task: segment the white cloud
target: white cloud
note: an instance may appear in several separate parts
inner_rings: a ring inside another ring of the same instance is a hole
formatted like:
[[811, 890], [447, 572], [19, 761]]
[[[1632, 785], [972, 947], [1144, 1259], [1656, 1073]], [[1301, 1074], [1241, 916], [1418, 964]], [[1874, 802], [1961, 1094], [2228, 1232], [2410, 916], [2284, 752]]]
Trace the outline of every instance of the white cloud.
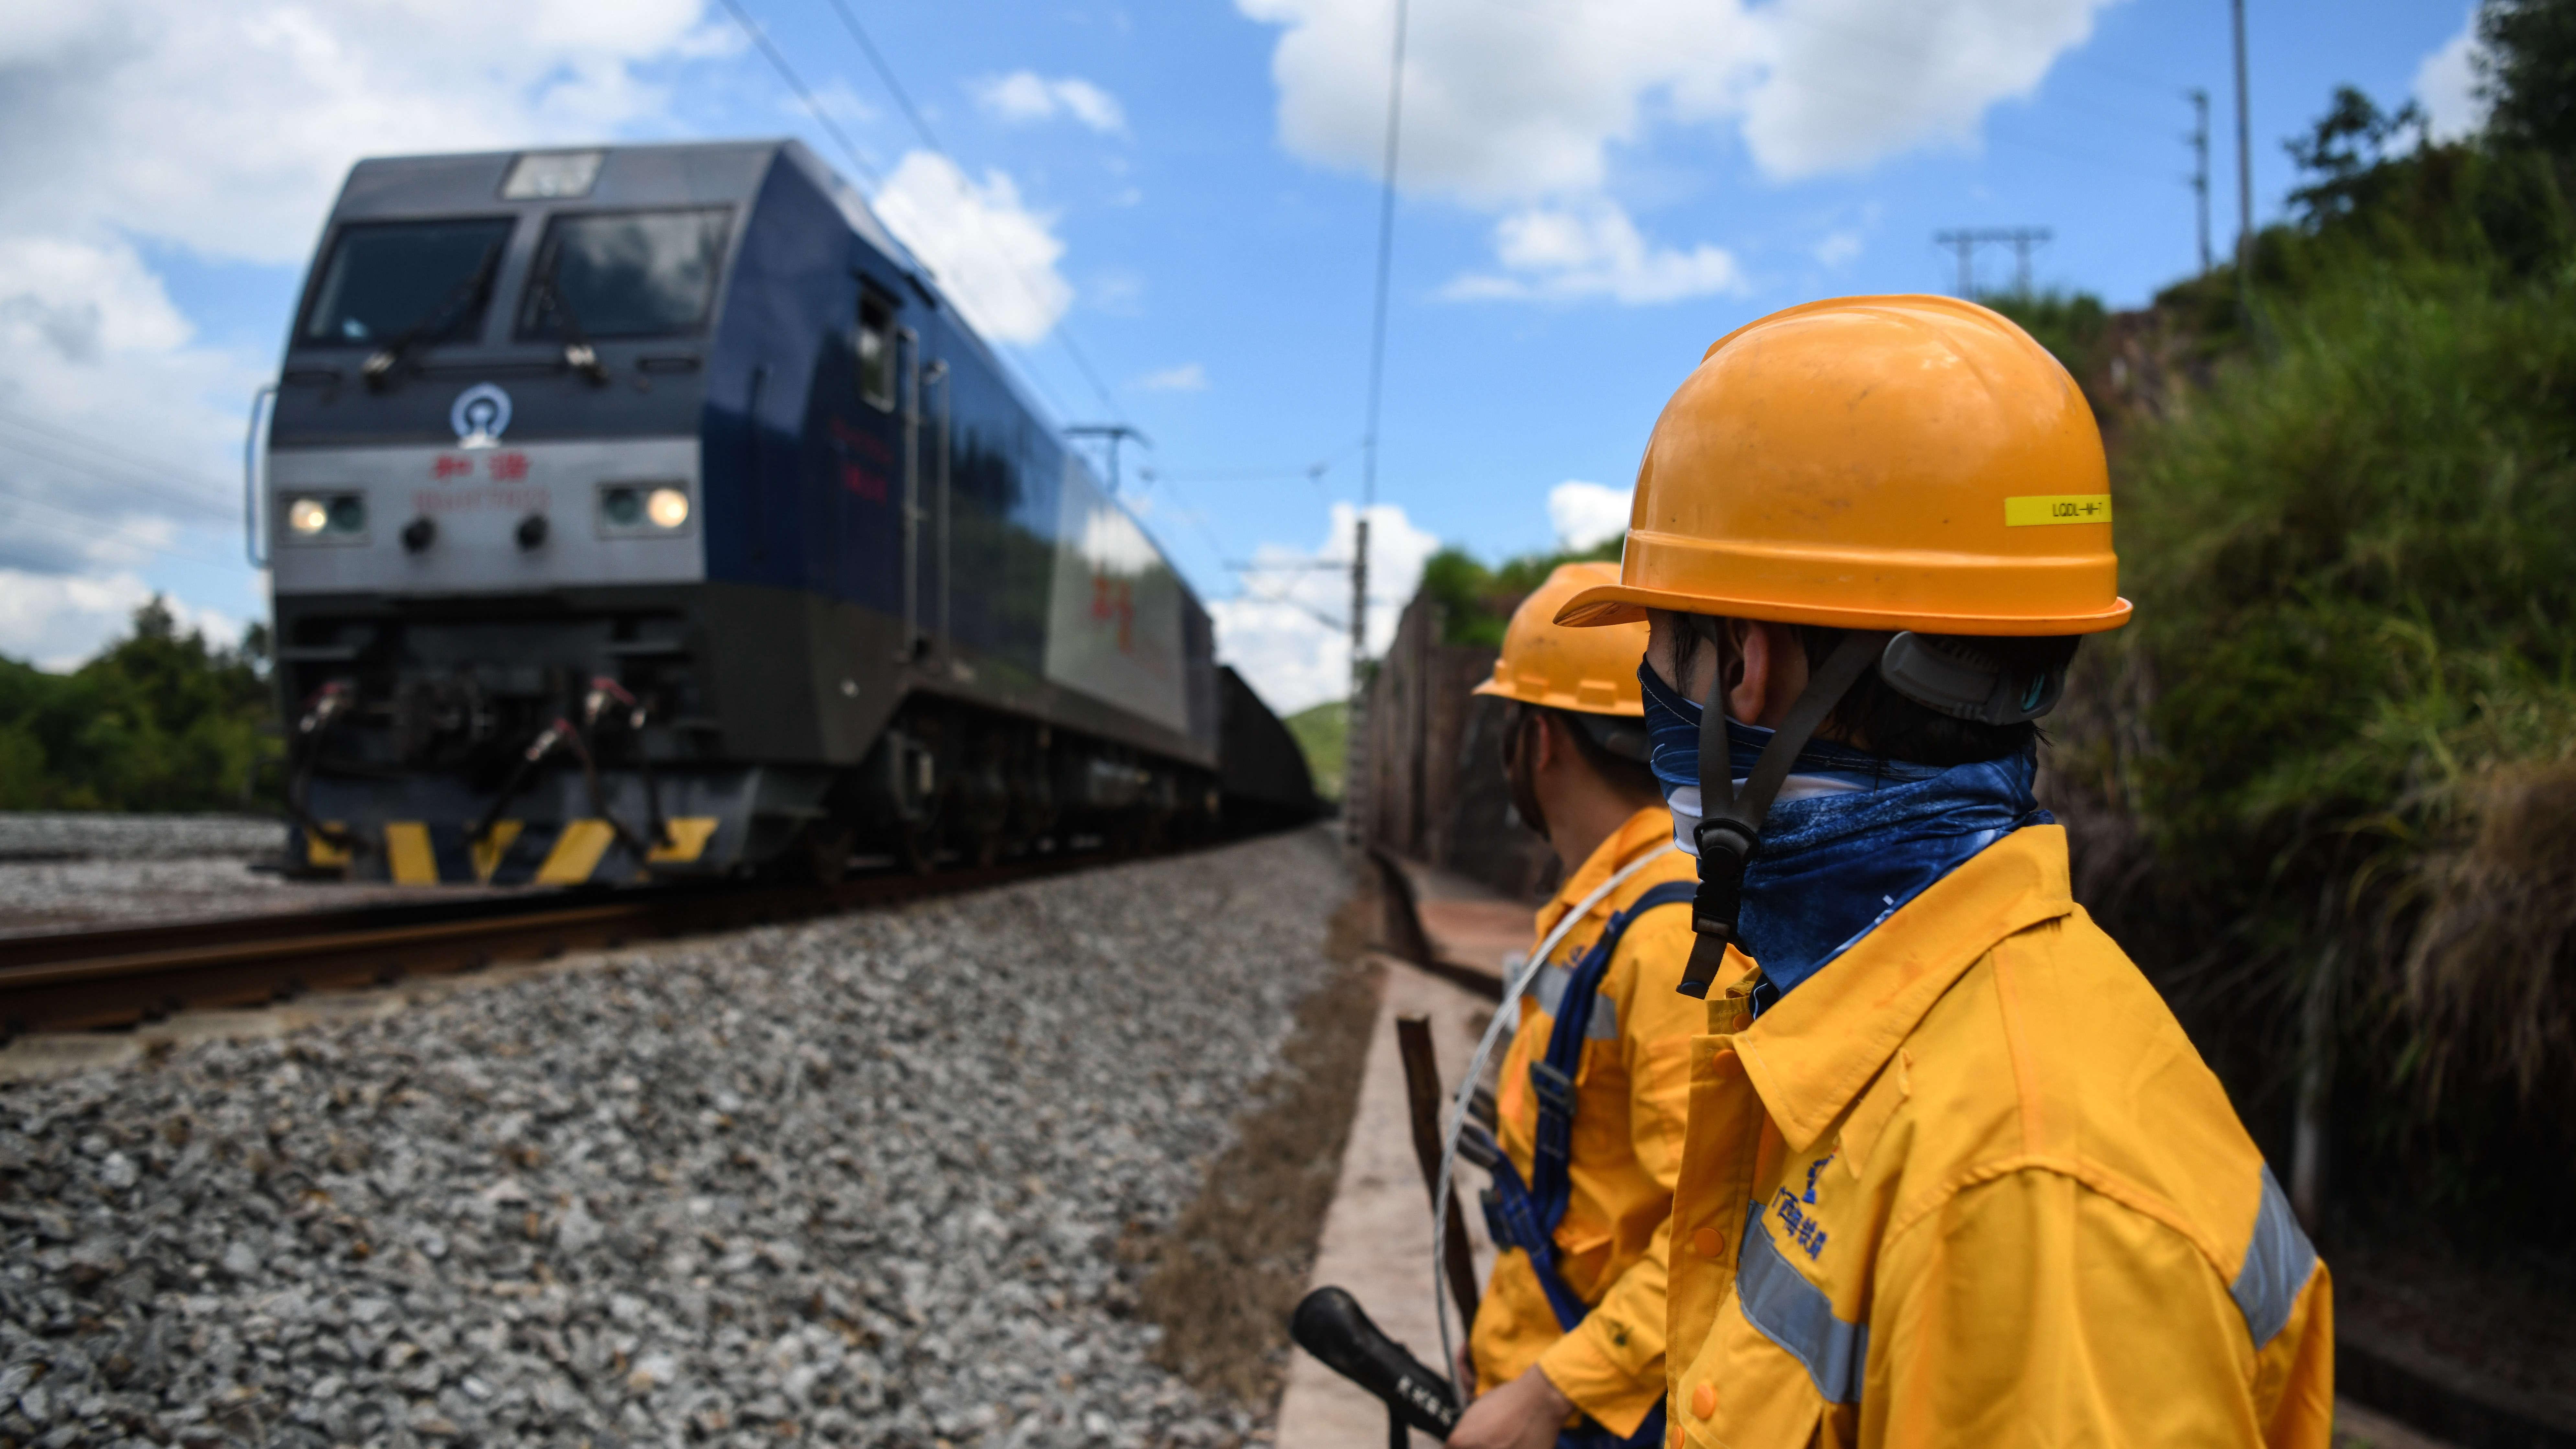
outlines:
[[243, 410], [268, 369], [268, 342], [241, 349], [209, 344], [177, 307], [148, 258], [158, 246], [217, 261], [281, 267], [302, 261], [350, 164], [361, 155], [506, 147], [607, 135], [662, 114], [668, 96], [641, 71], [648, 62], [724, 53], [734, 42], [702, 21], [703, 0], [639, 0], [607, 8], [574, 0], [385, 0], [327, 8], [274, 0], [215, 6], [197, 0], [20, 0], [0, 31], [0, 651], [63, 664], [118, 631], [147, 590], [135, 572], [157, 550], [240, 571], [237, 487]]
[[[1733, 132], [1763, 175], [1779, 180], [1857, 169], [1918, 147], [1974, 145], [1979, 120], [1997, 102], [2030, 95], [2058, 57], [2088, 40], [2096, 12], [2117, 0], [1594, 0], [1588, 4], [1415, 5], [1407, 37], [1401, 187], [1512, 217], [1496, 233], [1502, 245], [1574, 240], [1588, 260], [1521, 268], [1505, 255], [1503, 275], [1464, 278], [1452, 294], [1530, 298], [1605, 296], [1636, 303], [1679, 300], [1741, 285], [1726, 252], [1712, 245], [1658, 250], [1635, 238], [1633, 224], [1610, 201], [1619, 149], [1644, 146], [1658, 127]], [[1383, 160], [1391, 15], [1390, 0], [1235, 0], [1246, 17], [1282, 28], [1272, 58], [1279, 138], [1289, 152], [1316, 164], [1373, 176]]]
[[1178, 391], [1191, 392], [1204, 391], [1209, 385], [1203, 364], [1190, 362], [1147, 374], [1138, 380], [1137, 387], [1149, 391]]
[[1539, 298], [1558, 300], [1606, 297], [1627, 305], [1655, 304], [1745, 290], [1745, 280], [1731, 253], [1705, 242], [1687, 251], [1652, 245], [1618, 205], [1597, 199], [1577, 208], [1532, 208], [1507, 217], [1496, 226], [1496, 254], [1504, 272], [1466, 275], [1452, 281], [1443, 292], [1452, 299]]
[[1029, 210], [1008, 174], [988, 169], [980, 186], [942, 155], [918, 150], [907, 153], [870, 202], [883, 222], [933, 270], [944, 289], [985, 337], [1026, 344], [1044, 338], [1071, 305], [1074, 289], [1055, 267], [1066, 247], [1052, 232], [1054, 217]]
[[1857, 258], [1864, 249], [1864, 238], [1858, 230], [1844, 229], [1831, 232], [1820, 240], [1812, 250], [1813, 257], [1819, 264], [1828, 268], [1837, 268]]
[[[1290, 713], [1348, 694], [1350, 671], [1347, 621], [1351, 589], [1349, 574], [1358, 511], [1349, 503], [1336, 503], [1324, 545], [1311, 552], [1280, 544], [1264, 544], [1253, 555], [1254, 568], [1245, 572], [1240, 595], [1210, 602], [1219, 658], [1237, 668], [1275, 712]], [[1380, 504], [1370, 509], [1370, 603], [1366, 630], [1369, 653], [1380, 654], [1391, 644], [1402, 605], [1418, 588], [1423, 565], [1441, 546], [1436, 536], [1415, 527], [1400, 507]], [[1340, 570], [1306, 567], [1317, 562], [1341, 564]]]
[[[1739, 126], [1756, 163], [1774, 178], [1856, 167], [1921, 145], [1967, 139], [1988, 106], [2030, 93], [2058, 56], [2089, 39], [2094, 13], [2117, 0], [1787, 0], [1758, 8], [1742, 0], [1621, 0], [1557, 8], [1523, 5], [1415, 6], [1407, 39], [1403, 180], [1408, 189], [1493, 208], [1600, 189], [1609, 178], [1611, 148], [1640, 141], [1653, 121]], [[1373, 174], [1383, 151], [1391, 14], [1389, 0], [1236, 0], [1248, 18], [1283, 27], [1272, 61], [1281, 141], [1294, 154], [1327, 166]]]
[[2420, 62], [2413, 79], [2412, 93], [2427, 115], [2432, 137], [2439, 142], [2460, 139], [2483, 128], [2489, 105], [2477, 92], [2478, 78], [2476, 62], [2480, 53], [2475, 28], [2476, 11], [2472, 9], [2461, 30]]
[[238, 481], [225, 464], [240, 446], [239, 410], [256, 384], [249, 360], [194, 344], [193, 330], [130, 244], [0, 234], [0, 568], [67, 574], [136, 566], [157, 550], [190, 553], [223, 566], [236, 556], [200, 539], [194, 550], [174, 546], [180, 527], [237, 529]]
[[1742, 93], [1742, 135], [1753, 160], [1767, 175], [1783, 179], [1859, 169], [1888, 156], [1927, 146], [1973, 146], [1983, 113], [1997, 102], [2032, 95], [2058, 57], [2090, 40], [2095, 13], [2117, 0], [1789, 0], [1761, 14], [1758, 78]]
[[[66, 671], [96, 654], [101, 647], [128, 632], [134, 611], [153, 596], [153, 589], [130, 571], [81, 578], [0, 567], [0, 656], [30, 660], [47, 670]], [[242, 622], [227, 614], [171, 601], [171, 608], [182, 630], [200, 630], [213, 642], [228, 645], [239, 642]]]
[[1547, 500], [1548, 515], [1561, 547], [1570, 550], [1587, 550], [1625, 534], [1631, 515], [1632, 491], [1581, 480], [1566, 480], [1550, 490]]
[[1040, 122], [1067, 116], [1097, 133], [1123, 133], [1127, 126], [1122, 106], [1112, 94], [1079, 77], [1046, 78], [1026, 69], [976, 82], [970, 88], [979, 104], [989, 113], [1008, 123]]
[[103, 228], [169, 240], [209, 255], [280, 264], [301, 260], [348, 165], [360, 155], [508, 147], [557, 139], [594, 137], [661, 110], [668, 98], [633, 68], [693, 43], [703, 0], [638, 0], [606, 7], [575, 0], [384, 0], [357, 6], [209, 5], [197, 0], [22, 0], [0, 40], [0, 230], [96, 237]]

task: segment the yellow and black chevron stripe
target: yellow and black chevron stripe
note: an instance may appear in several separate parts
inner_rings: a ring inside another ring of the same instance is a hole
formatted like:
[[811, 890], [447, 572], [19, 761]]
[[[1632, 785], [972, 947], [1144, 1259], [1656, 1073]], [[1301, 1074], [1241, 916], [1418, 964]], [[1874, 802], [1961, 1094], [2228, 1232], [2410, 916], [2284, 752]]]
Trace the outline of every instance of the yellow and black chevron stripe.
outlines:
[[[668, 843], [654, 847], [641, 864], [618, 842], [615, 829], [606, 819], [580, 818], [557, 822], [501, 820], [480, 840], [469, 840], [467, 824], [394, 820], [385, 824], [381, 835], [389, 877], [397, 883], [419, 885], [479, 883], [563, 885], [635, 879], [650, 865], [686, 865], [700, 859], [719, 824], [717, 817], [677, 817], [667, 820]], [[305, 841], [308, 864], [317, 869], [342, 869], [350, 863], [350, 853], [308, 832]]]

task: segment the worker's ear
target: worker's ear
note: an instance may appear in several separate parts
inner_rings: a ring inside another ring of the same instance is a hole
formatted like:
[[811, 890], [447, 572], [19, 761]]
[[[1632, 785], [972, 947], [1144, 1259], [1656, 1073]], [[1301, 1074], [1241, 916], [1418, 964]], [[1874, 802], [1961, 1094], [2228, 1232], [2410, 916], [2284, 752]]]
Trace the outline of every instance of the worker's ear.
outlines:
[[1533, 776], [1554, 768], [1562, 758], [1570, 743], [1562, 736], [1563, 723], [1546, 712], [1533, 710], [1530, 716], [1531, 731], [1528, 745]]

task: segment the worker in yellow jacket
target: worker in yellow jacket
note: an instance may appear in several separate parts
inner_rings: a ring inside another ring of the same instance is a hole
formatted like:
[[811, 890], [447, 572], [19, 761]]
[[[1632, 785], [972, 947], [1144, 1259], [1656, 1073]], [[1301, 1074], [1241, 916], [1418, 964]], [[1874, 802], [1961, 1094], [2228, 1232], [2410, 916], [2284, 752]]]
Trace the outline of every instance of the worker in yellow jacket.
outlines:
[[1481, 1145], [1494, 1184], [1484, 1198], [1500, 1254], [1468, 1339], [1477, 1398], [1448, 1442], [1459, 1449], [1662, 1443], [1664, 1289], [1671, 1194], [1681, 1155], [1690, 1039], [1699, 1030], [1700, 1006], [1672, 990], [1690, 937], [1691, 859], [1672, 848], [1668, 814], [1648, 765], [1637, 662], [1646, 630], [1564, 630], [1552, 622], [1558, 608], [1581, 589], [1616, 580], [1607, 564], [1562, 566], [1514, 612], [1493, 678], [1476, 691], [1504, 701], [1505, 760], [1518, 815], [1553, 847], [1565, 868], [1564, 885], [1535, 918], [1544, 960], [1526, 991], [1496, 1091], [1496, 1142]]
[[[2079, 636], [2123, 624], [2102, 445], [2081, 391], [2048, 353], [2001, 315], [1948, 297], [1864, 297], [1799, 306], [1749, 324], [1716, 342], [1660, 415], [1641, 467], [1619, 582], [1585, 590], [1558, 617], [1569, 626], [1650, 622], [1645, 718], [1679, 838], [1699, 859], [1687, 987], [1707, 995], [1706, 1033], [1693, 1041], [1688, 1135], [1675, 1203], [1668, 1314], [1671, 1442], [1745, 1449], [1822, 1445], [2328, 1445], [2333, 1407], [2329, 1276], [2227, 1098], [2153, 988], [2070, 896], [2065, 835], [2032, 800], [2037, 718], [2054, 705]], [[1759, 969], [1730, 982], [1725, 951], [1740, 941]]]

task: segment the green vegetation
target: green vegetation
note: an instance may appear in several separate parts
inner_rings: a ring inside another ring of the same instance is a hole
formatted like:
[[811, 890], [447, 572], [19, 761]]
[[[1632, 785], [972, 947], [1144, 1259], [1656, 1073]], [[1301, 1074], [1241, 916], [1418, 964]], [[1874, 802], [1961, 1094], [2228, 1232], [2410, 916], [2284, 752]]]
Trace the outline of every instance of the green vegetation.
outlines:
[[1342, 797], [1348, 740], [1348, 700], [1332, 700], [1288, 716], [1284, 721], [1304, 754], [1317, 794], [1328, 800], [1338, 801]]
[[67, 675], [0, 658], [0, 809], [196, 811], [243, 808], [255, 802], [257, 768], [276, 753], [273, 700], [264, 670], [266, 631], [255, 625], [239, 650], [210, 645], [197, 630], [181, 633], [170, 610], [158, 597], [135, 612], [132, 633]]
[[[2552, 56], [2499, 48], [2497, 127], [2466, 144], [2429, 145], [2412, 110], [2389, 114], [2347, 89], [2290, 149], [2304, 170], [2292, 217], [2261, 236], [2254, 259], [2255, 326], [2240, 326], [2226, 270], [2169, 289], [2147, 316], [2117, 320], [2125, 336], [2164, 338], [2179, 364], [2109, 408], [2124, 590], [2139, 606], [2131, 628], [2088, 645], [2053, 760], [2081, 839], [2127, 857], [2096, 873], [2105, 919], [2159, 971], [2259, 1134], [2282, 1144], [2303, 1062], [2331, 1062], [2333, 1158], [2347, 1209], [2399, 1218], [2476, 1206], [2481, 1229], [2509, 1238], [2536, 1231], [2576, 1182], [2576, 1121], [2559, 1109], [2576, 1087], [2576, 484], [2576, 235], [2566, 200], [2576, 168], [2566, 89], [2527, 98], [2517, 76], [2563, 76], [2576, 61], [2576, 0], [2489, 0], [2484, 33], [2547, 39]], [[2097, 390], [2103, 357], [2080, 337], [2065, 298], [2007, 305]], [[2311, 1003], [2331, 1006], [2325, 1033], [2305, 1027]]]
[[1511, 612], [1561, 564], [1582, 561], [1618, 561], [1621, 540], [1614, 538], [1587, 551], [1523, 555], [1490, 568], [1460, 548], [1445, 548], [1426, 562], [1419, 591], [1442, 606], [1442, 643], [1478, 645], [1499, 650]]

